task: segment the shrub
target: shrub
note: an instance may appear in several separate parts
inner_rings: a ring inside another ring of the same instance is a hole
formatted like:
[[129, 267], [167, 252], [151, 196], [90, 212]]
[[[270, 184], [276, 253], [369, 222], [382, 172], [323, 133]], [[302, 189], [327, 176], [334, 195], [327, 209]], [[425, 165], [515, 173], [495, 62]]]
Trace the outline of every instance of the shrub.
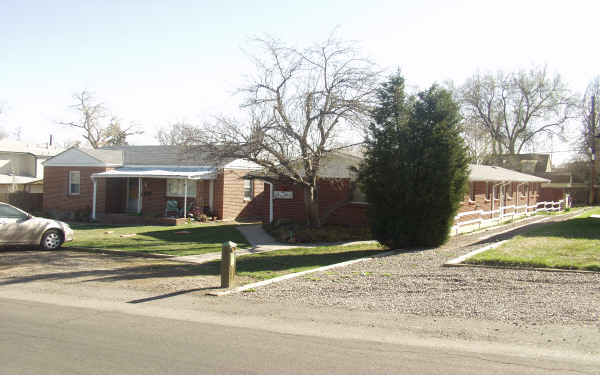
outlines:
[[365, 159], [360, 169], [359, 181], [369, 203], [369, 223], [375, 239], [391, 248], [408, 248], [438, 246], [447, 240], [454, 217], [464, 196], [468, 173], [468, 161], [464, 143], [460, 135], [459, 123], [460, 118], [458, 105], [453, 101], [449, 92], [434, 85], [430, 89], [407, 99], [404, 93], [404, 79], [399, 75], [394, 75], [388, 82], [384, 83], [378, 93], [379, 104], [373, 112], [374, 123], [370, 126]]

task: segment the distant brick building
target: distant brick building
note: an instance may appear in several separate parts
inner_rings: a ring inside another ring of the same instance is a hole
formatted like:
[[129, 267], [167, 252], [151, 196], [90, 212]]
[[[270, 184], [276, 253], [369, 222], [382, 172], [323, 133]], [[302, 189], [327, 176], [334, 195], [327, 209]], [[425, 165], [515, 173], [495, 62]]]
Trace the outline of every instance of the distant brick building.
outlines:
[[566, 170], [553, 170], [550, 154], [541, 154], [531, 153], [529, 154], [522, 154], [510, 155], [506, 154], [497, 156], [491, 160], [491, 164], [516, 171], [529, 174], [548, 179], [549, 181], [541, 185], [540, 200], [545, 201], [557, 201], [564, 200], [568, 195], [571, 201], [582, 204], [586, 202], [589, 190], [589, 184], [582, 181], [575, 181], [571, 172]]
[[[482, 226], [510, 217], [534, 213], [540, 201], [541, 185], [551, 181], [547, 179], [495, 166], [470, 165], [469, 190], [462, 202], [455, 220], [455, 224], [462, 227], [473, 225]], [[351, 167], [357, 167], [361, 160], [360, 156], [338, 152], [323, 161], [317, 188], [317, 198], [322, 222], [326, 224], [337, 224], [355, 226], [367, 225], [368, 204], [362, 193], [354, 182], [355, 178]], [[273, 182], [265, 184], [265, 222], [291, 221], [298, 222], [306, 222], [303, 187], [286, 180], [275, 179]]]

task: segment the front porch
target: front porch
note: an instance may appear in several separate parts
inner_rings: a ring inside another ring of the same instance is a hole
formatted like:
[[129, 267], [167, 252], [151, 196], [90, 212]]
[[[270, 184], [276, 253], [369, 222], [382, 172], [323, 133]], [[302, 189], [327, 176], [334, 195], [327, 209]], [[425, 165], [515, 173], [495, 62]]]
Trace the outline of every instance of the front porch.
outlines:
[[[202, 213], [212, 215], [214, 211], [214, 189], [215, 173], [209, 170], [198, 168], [164, 168], [160, 169], [140, 168], [121, 168], [92, 175], [93, 188], [92, 207], [92, 219], [113, 224], [141, 224], [176, 225], [183, 223], [192, 209], [195, 214]], [[105, 183], [99, 194], [98, 184], [99, 180]], [[104, 203], [98, 207], [99, 199]]]

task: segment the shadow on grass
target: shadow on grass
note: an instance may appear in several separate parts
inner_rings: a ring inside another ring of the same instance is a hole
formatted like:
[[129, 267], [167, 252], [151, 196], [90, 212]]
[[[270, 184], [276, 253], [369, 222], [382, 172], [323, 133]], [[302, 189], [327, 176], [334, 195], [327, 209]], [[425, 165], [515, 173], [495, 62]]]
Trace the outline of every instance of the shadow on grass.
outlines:
[[548, 223], [548, 224], [542, 227], [532, 229], [522, 234], [523, 237], [543, 237], [547, 236], [564, 238], [569, 239], [581, 239], [596, 240], [600, 239], [600, 218], [594, 218], [589, 217], [585, 218], [575, 218], [561, 222]]
[[[600, 239], [600, 219], [592, 218], [574, 218], [563, 221], [555, 222], [545, 222], [532, 224], [503, 233], [498, 234], [471, 244], [474, 245], [484, 245], [504, 240], [510, 239], [518, 235], [519, 236], [532, 238], [537, 237], [556, 237], [570, 239], [582, 239], [595, 240]], [[482, 235], [482, 233], [476, 233], [475, 236]]]
[[[97, 248], [129, 251], [152, 252], [159, 252], [165, 254], [172, 254], [181, 255], [182, 251], [188, 254], [200, 254], [220, 251], [221, 244], [228, 241], [236, 242], [240, 248], [246, 248], [250, 246], [246, 239], [237, 229], [237, 225], [230, 224], [226, 225], [182, 227], [167, 227], [159, 229], [155, 227], [130, 227], [108, 236], [102, 232], [107, 229], [115, 229], [114, 227], [104, 226], [100, 227], [96, 226], [80, 227], [76, 229], [82, 231], [79, 237], [77, 232], [75, 241], [65, 246], [72, 248]], [[136, 236], [122, 238], [118, 236], [125, 233], [135, 233]], [[84, 231], [87, 229], [94, 229], [94, 231]]]
[[[142, 232], [138, 232], [138, 234], [154, 238], [160, 241], [186, 243], [184, 242], [224, 243], [222, 242], [232, 241], [237, 243], [241, 246], [247, 246], [249, 245], [243, 235], [236, 229], [236, 225], [219, 225], [221, 226], [199, 227], [184, 227], [168, 230]], [[183, 231], [190, 233], [187, 234], [176, 234]]]

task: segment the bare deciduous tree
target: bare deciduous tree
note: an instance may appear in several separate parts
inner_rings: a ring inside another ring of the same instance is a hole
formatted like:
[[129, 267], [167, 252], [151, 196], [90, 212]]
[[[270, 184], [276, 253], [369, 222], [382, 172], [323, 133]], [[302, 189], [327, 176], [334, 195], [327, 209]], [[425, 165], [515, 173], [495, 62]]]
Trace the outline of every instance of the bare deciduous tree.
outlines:
[[[577, 146], [581, 155], [585, 155], [587, 160], [591, 160], [591, 147], [599, 128], [600, 124], [600, 75], [590, 82], [583, 97], [580, 108], [580, 114], [582, 122], [580, 141]], [[595, 121], [592, 123], [592, 98], [594, 95], [596, 99], [595, 108]]]
[[[600, 75], [589, 83], [580, 106], [580, 114], [582, 122], [580, 141], [578, 143], [579, 154], [585, 157], [589, 162], [590, 176], [594, 176], [593, 172], [595, 169], [594, 164], [598, 162], [592, 156], [592, 150], [597, 150], [597, 141], [598, 129], [600, 125]], [[588, 201], [589, 204], [593, 204], [595, 199], [594, 194], [594, 188], [590, 186]], [[597, 182], [597, 176], [590, 178], [590, 185], [595, 185]], [[592, 105], [592, 98], [595, 98], [595, 106]]]
[[224, 158], [232, 157], [245, 158], [263, 167], [266, 175], [288, 179], [303, 186], [306, 217], [311, 226], [320, 226], [319, 210], [316, 189], [321, 162], [324, 156], [340, 147], [342, 135], [357, 126], [366, 126], [369, 109], [376, 87], [378, 74], [370, 61], [360, 56], [354, 44], [340, 41], [332, 37], [324, 42], [305, 49], [291, 48], [274, 39], [255, 40], [261, 51], [252, 58], [257, 71], [239, 92], [245, 96], [242, 107], [247, 113], [246, 119], [220, 117], [215, 123], [204, 126], [194, 139], [194, 143], [216, 156]]
[[[79, 117], [76, 121], [66, 122], [60, 122], [61, 125], [74, 127], [82, 130], [82, 136], [89, 144], [94, 149], [107, 145], [120, 145], [127, 144], [126, 140], [127, 136], [143, 133], [133, 125], [126, 128], [122, 128], [119, 119], [113, 116], [109, 117], [108, 112], [102, 103], [96, 102], [92, 94], [88, 90], [84, 90], [80, 93], [74, 94], [73, 98], [75, 102], [71, 107], [73, 111], [78, 113]], [[105, 118], [109, 118], [108, 124], [104, 125]]]
[[546, 135], [556, 135], [560, 137], [568, 120], [575, 115], [574, 111], [577, 101], [559, 75], [550, 76], [545, 67], [511, 73], [499, 72], [495, 74], [476, 74], [463, 85], [460, 90], [460, 97], [466, 119], [487, 132], [491, 139], [491, 151], [493, 155], [505, 153], [514, 154], [521, 153], [524, 147], [533, 144], [537, 138]]
[[467, 148], [468, 155], [472, 163], [479, 164], [483, 164], [487, 159], [491, 153], [492, 140], [488, 132], [479, 126], [468, 121], [464, 121], [461, 134]]
[[156, 137], [158, 141], [161, 145], [189, 145], [197, 136], [199, 130], [196, 126], [182, 122], [177, 122], [168, 126], [168, 127], [159, 129]]

